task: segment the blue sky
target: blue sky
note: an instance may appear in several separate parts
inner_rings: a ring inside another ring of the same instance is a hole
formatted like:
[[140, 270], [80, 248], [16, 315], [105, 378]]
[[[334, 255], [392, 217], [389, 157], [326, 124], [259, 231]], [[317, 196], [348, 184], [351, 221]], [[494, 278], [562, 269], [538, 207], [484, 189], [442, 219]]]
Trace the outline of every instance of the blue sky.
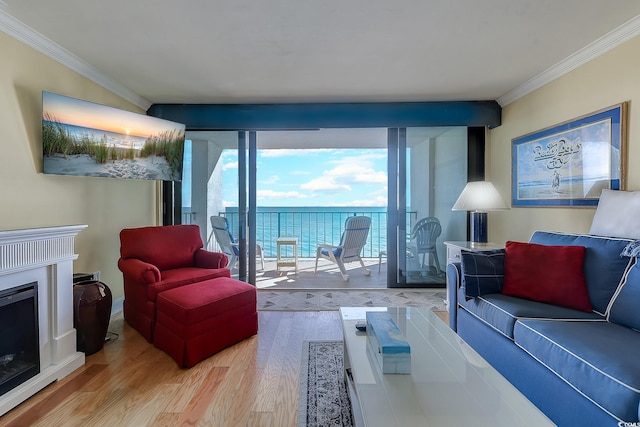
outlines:
[[164, 132], [176, 130], [184, 131], [185, 125], [142, 114], [136, 113], [57, 94], [43, 91], [42, 95], [43, 109], [43, 118], [49, 115], [58, 122], [77, 126], [108, 131], [126, 135], [133, 135], [146, 138], [152, 136], [159, 135]]
[[[257, 169], [257, 206], [281, 206], [285, 207], [300, 206], [369, 206], [378, 207], [387, 205], [387, 178], [386, 149], [272, 149], [258, 150]], [[225, 150], [221, 159], [223, 166], [223, 199], [226, 206], [237, 206], [237, 152], [233, 150]]]
[[[258, 206], [271, 207], [322, 206], [327, 207], [338, 206], [387, 207], [387, 151], [382, 149], [272, 149], [270, 150], [258, 150], [257, 171], [258, 190], [257, 194]], [[237, 152], [233, 150], [224, 150], [221, 160], [223, 167], [223, 199], [226, 206], [237, 206], [238, 166]], [[191, 178], [189, 171], [191, 163], [191, 143], [188, 139], [185, 143], [185, 174], [183, 178], [183, 206], [190, 206], [191, 202], [190, 192]]]

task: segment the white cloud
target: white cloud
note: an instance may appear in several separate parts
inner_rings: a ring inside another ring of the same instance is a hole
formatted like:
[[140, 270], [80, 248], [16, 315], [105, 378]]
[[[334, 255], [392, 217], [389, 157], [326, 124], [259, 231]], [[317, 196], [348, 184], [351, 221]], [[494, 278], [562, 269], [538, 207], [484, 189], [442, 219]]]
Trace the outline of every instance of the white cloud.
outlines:
[[[336, 165], [332, 169], [324, 170], [321, 176], [305, 183], [299, 187], [304, 190], [336, 193], [342, 191], [352, 191], [352, 187], [361, 184], [377, 184], [386, 185], [387, 181], [387, 175], [385, 171], [376, 171], [373, 167], [373, 162], [360, 156], [356, 157], [345, 157], [333, 162]], [[371, 153], [372, 156], [377, 156], [379, 153]]]
[[348, 185], [343, 183], [337, 182], [334, 178], [325, 176], [326, 177], [316, 178], [308, 182], [301, 185], [300, 188], [304, 190], [314, 191], [331, 192], [351, 191], [351, 187]]
[[275, 175], [272, 176], [262, 181], [258, 184], [263, 185], [268, 185], [277, 183], [280, 179], [279, 176]]
[[383, 186], [382, 186], [378, 189], [368, 194], [371, 197], [377, 198], [382, 197], [386, 200], [387, 197], [388, 187], [389, 186], [385, 185]]
[[223, 164], [223, 171], [225, 171], [229, 169], [237, 169], [238, 167], [238, 162], [236, 161], [234, 162], [232, 162]]
[[356, 183], [382, 184], [387, 184], [387, 175], [385, 172], [369, 170], [364, 170], [355, 174], [353, 178], [353, 182]]
[[268, 199], [272, 199], [295, 198], [299, 198], [297, 199], [307, 198], [307, 195], [294, 191], [285, 191], [287, 192], [268, 190], [257, 190], [257, 198], [261, 200]]
[[367, 165], [360, 165], [352, 163], [341, 163], [332, 169], [323, 171], [321, 178], [317, 178], [313, 181], [321, 180], [322, 181], [326, 180], [334, 182], [339, 185], [348, 186], [351, 184], [387, 184], [387, 173], [382, 171], [377, 171]]

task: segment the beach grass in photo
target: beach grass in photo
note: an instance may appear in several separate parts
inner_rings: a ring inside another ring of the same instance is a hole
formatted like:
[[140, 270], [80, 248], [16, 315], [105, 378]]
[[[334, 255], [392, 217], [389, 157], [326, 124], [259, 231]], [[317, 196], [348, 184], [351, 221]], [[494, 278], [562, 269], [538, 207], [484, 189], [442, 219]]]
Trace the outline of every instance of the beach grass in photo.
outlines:
[[148, 138], [140, 152], [140, 157], [147, 157], [153, 155], [163, 157], [166, 159], [173, 173], [180, 170], [182, 166], [184, 143], [184, 132], [176, 130], [162, 132], [161, 134]]
[[108, 147], [104, 137], [97, 140], [89, 135], [84, 135], [79, 139], [69, 133], [62, 124], [49, 114], [45, 114], [45, 120], [43, 120], [43, 148], [45, 156], [52, 156], [57, 154], [66, 156], [71, 155], [86, 154], [95, 158], [96, 163], [102, 164], [109, 160], [114, 161], [138, 157], [142, 158], [152, 156], [165, 157], [173, 173], [181, 168], [182, 156], [184, 144], [184, 133], [178, 130], [167, 131], [157, 135], [149, 137], [138, 154], [133, 147], [124, 149], [118, 148], [114, 146]]

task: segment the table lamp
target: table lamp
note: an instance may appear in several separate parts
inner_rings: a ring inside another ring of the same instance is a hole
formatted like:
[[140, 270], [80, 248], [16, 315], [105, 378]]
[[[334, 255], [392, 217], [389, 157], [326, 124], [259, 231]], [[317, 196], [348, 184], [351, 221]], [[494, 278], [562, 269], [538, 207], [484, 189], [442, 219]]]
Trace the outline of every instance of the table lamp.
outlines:
[[451, 210], [471, 211], [471, 241], [474, 243], [487, 243], [488, 239], [487, 226], [487, 211], [500, 210], [509, 209], [492, 183], [488, 181], [468, 182]]

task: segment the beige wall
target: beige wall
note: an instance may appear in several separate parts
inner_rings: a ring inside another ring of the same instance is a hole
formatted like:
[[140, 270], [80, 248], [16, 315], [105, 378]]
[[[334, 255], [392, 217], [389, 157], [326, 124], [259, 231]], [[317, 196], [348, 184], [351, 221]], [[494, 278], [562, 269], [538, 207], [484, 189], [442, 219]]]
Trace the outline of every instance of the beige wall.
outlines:
[[[487, 152], [488, 172], [486, 177], [494, 183], [507, 203], [511, 201], [511, 139], [626, 101], [629, 101], [628, 122], [627, 169], [626, 190], [640, 190], [640, 169], [636, 167], [640, 153], [640, 135], [639, 131], [640, 109], [635, 108], [640, 101], [640, 36], [603, 55], [507, 106], [503, 109], [502, 126], [489, 131], [489, 148]], [[595, 208], [512, 208], [508, 211], [489, 213], [489, 239], [499, 244], [509, 240], [527, 241], [535, 230], [543, 230], [585, 233], [589, 231]]]
[[156, 224], [156, 181], [124, 180], [100, 178], [42, 175], [41, 119], [42, 115], [41, 92], [44, 90], [140, 113], [145, 112], [67, 68], [8, 36], [0, 32], [0, 124], [0, 230], [84, 224], [89, 226], [77, 236], [75, 249], [80, 258], [74, 263], [74, 272], [88, 272], [101, 271], [101, 280], [111, 287], [114, 298], [123, 297], [122, 276], [117, 267], [119, 252], [119, 231], [126, 227]]

